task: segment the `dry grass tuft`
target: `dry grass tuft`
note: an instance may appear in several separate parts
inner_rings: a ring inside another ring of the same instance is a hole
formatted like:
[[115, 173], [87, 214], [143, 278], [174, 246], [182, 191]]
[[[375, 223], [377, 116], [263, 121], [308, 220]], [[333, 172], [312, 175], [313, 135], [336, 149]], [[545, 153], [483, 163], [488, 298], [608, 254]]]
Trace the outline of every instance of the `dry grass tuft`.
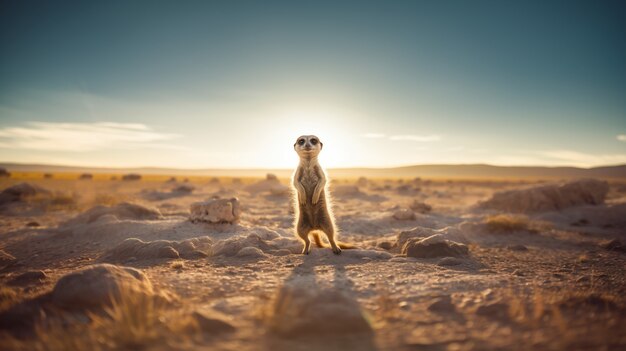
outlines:
[[48, 350], [125, 350], [148, 349], [152, 346], [159, 344], [169, 345], [173, 341], [184, 340], [193, 336], [188, 333], [194, 330], [191, 318], [169, 308], [165, 299], [142, 295], [132, 294], [120, 294], [120, 298], [113, 301], [112, 305], [99, 312], [89, 312], [85, 315], [66, 314], [58, 318], [48, 317], [38, 324], [35, 330], [36, 337], [24, 340], [6, 337], [8, 349], [41, 351]]
[[184, 261], [180, 260], [176, 260], [170, 264], [170, 266], [172, 269], [181, 270], [185, 268], [185, 266]]
[[551, 229], [551, 227], [547, 222], [534, 221], [530, 220], [527, 216], [523, 215], [509, 214], [500, 214], [486, 217], [483, 222], [490, 233], [503, 233], [520, 232], [539, 233], [539, 232]]

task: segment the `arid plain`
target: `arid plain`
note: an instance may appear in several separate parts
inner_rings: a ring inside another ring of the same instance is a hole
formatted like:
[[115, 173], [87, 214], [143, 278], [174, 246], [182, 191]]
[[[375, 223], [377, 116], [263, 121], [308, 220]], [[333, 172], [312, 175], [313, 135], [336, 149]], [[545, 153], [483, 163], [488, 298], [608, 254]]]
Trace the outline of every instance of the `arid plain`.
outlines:
[[[78, 179], [79, 174], [33, 173], [17, 173], [0, 180], [0, 340], [2, 350], [108, 350], [112, 349], [247, 350], [613, 350], [626, 348], [626, 182], [622, 179], [511, 180], [420, 178], [333, 178], [330, 188], [340, 240], [358, 246], [337, 256], [328, 248], [314, 248], [309, 256], [300, 254], [302, 245], [293, 234], [293, 197], [288, 178], [269, 176], [262, 178], [145, 176], [123, 180], [123, 174], [94, 174], [92, 179]], [[222, 208], [214, 220], [190, 220], [191, 203], [234, 199], [225, 216]]]

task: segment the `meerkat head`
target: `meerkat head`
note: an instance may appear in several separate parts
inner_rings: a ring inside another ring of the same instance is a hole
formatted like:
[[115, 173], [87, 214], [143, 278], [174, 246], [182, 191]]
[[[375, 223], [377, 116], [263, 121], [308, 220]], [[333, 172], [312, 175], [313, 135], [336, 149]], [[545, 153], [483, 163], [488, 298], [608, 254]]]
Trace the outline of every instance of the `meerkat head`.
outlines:
[[303, 135], [298, 138], [295, 143], [294, 148], [298, 155], [302, 158], [308, 158], [317, 157], [323, 146], [323, 145], [319, 138], [313, 135]]

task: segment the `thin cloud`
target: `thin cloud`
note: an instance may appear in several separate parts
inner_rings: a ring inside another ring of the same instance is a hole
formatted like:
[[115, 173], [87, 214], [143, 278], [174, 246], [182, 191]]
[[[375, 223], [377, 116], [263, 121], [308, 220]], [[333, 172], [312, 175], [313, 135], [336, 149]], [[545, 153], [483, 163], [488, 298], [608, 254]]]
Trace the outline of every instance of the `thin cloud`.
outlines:
[[362, 137], [369, 138], [385, 138], [386, 136], [385, 134], [377, 133], [365, 133], [367, 134], [363, 134]]
[[402, 141], [407, 140], [407, 141], [426, 142], [433, 142], [441, 140], [441, 137], [438, 135], [429, 135], [425, 136], [415, 135], [394, 135], [389, 137], [390, 140], [398, 141]]
[[50, 151], [69, 151], [80, 152], [110, 149], [135, 149], [142, 148], [165, 149], [184, 149], [186, 148], [166, 143], [180, 136], [176, 134], [156, 132], [144, 124], [134, 123], [101, 122], [91, 123], [62, 123], [40, 122], [29, 122], [23, 127], [6, 127], [0, 129], [0, 147], [5, 148]]
[[548, 158], [556, 161], [562, 164], [565, 164], [584, 167], [591, 167], [604, 165], [621, 164], [626, 163], [626, 154], [590, 154], [569, 150], [549, 150], [540, 152], [541, 155]]
[[617, 137], [616, 137], [618, 141], [625, 142], [626, 142], [626, 134], [619, 134], [621, 135], [617, 135]]

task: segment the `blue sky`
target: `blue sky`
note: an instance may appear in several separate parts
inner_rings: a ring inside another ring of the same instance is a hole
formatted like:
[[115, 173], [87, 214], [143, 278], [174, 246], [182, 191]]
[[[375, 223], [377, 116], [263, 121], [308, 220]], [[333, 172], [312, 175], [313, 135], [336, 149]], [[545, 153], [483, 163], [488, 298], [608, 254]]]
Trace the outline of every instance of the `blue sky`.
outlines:
[[485, 163], [507, 165], [566, 165], [587, 166], [626, 163], [626, 5], [619, 1], [521, 1], [318, 1], [256, 2], [234, 1], [113, 1], [105, 2], [2, 1], [0, 13], [0, 161], [97, 166], [154, 166], [199, 168], [292, 167], [297, 160], [291, 145], [300, 134], [317, 134], [326, 145], [321, 157], [327, 167], [390, 166], [423, 163]]

